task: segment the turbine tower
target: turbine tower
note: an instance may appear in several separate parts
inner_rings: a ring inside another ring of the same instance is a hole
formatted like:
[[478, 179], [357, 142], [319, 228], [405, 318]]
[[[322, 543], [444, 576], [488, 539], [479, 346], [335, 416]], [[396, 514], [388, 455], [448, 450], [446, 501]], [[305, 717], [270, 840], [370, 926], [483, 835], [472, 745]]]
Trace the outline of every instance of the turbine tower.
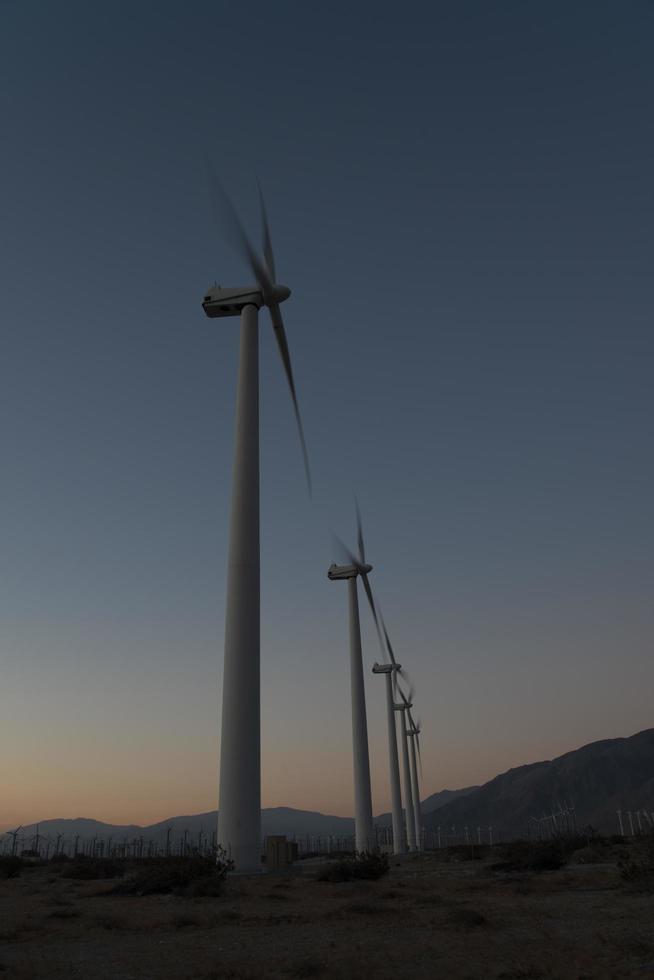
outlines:
[[394, 706], [395, 673], [401, 669], [401, 665], [394, 663], [380, 665], [376, 662], [372, 668], [373, 674], [385, 674], [386, 686], [387, 714], [390, 780], [393, 838], [393, 848], [395, 854], [405, 853], [407, 848], [404, 827], [402, 808], [396, 726]]
[[367, 723], [357, 584], [357, 578], [361, 577], [375, 621], [378, 627], [374, 602], [368, 579], [372, 566], [366, 562], [360, 512], [357, 504], [357, 529], [359, 556], [357, 557], [337, 538], [338, 543], [348, 558], [350, 564], [340, 565], [332, 564], [327, 573], [329, 580], [348, 580], [351, 700], [353, 751], [353, 770], [355, 813], [355, 849], [360, 853], [372, 851], [376, 847], [373, 826]]
[[[389, 666], [393, 672], [394, 690], [400, 694], [401, 702], [393, 704], [393, 711], [401, 711], [404, 796], [405, 800], [406, 828], [405, 850], [407, 842], [409, 850], [420, 849], [421, 840], [420, 803], [417, 786], [417, 779], [414, 778], [410, 763], [407, 723], [408, 716], [412, 730], [414, 727], [410, 712], [412, 706], [413, 686], [405, 671], [397, 662], [381, 610], [378, 609], [379, 623], [378, 627], [381, 643], [383, 634], [383, 642], [390, 661]], [[398, 681], [399, 674], [409, 683], [409, 694], [407, 698]], [[414, 757], [414, 772], [415, 770], [415, 751], [412, 743], [412, 753]], [[400, 821], [401, 819], [401, 802], [400, 804]]]
[[227, 586], [221, 735], [218, 840], [239, 871], [261, 871], [260, 649], [259, 443], [259, 393], [258, 310], [267, 305], [292, 399], [303, 455], [308, 485], [311, 492], [309, 464], [280, 304], [290, 296], [289, 288], [276, 283], [275, 264], [264, 199], [259, 187], [263, 233], [262, 258], [253, 248], [232, 205], [217, 178], [213, 177], [211, 184], [219, 221], [250, 267], [256, 285], [224, 289], [217, 285], [207, 290], [202, 305], [208, 318], [240, 316], [240, 343]]
[[400, 720], [401, 726], [401, 739], [403, 763], [403, 777], [407, 842], [409, 851], [416, 851], [415, 823], [412, 781], [411, 775], [406, 715], [407, 710], [413, 705], [402, 694], [402, 700], [394, 705], [395, 710], [401, 712]]
[[407, 731], [407, 736], [411, 741], [411, 777], [414, 817], [416, 845], [416, 850], [422, 850], [422, 823], [420, 797], [418, 775], [418, 765], [420, 757], [419, 743], [420, 723], [416, 725], [413, 721], [409, 706], [406, 711], [406, 716], [411, 727]]

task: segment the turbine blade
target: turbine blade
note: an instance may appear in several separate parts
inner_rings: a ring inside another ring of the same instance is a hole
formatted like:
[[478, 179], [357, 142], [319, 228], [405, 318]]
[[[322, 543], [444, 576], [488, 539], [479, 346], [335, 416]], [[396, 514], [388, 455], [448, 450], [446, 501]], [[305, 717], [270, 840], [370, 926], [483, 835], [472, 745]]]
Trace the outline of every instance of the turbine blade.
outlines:
[[279, 351], [292, 399], [300, 440], [309, 495], [312, 496], [312, 482], [308, 454], [295, 386], [287, 339], [279, 305], [275, 303], [269, 307], [270, 314]]
[[381, 609], [378, 608], [379, 616], [386, 644], [386, 649], [389, 657], [392, 664], [396, 664], [394, 653], [387, 630]]
[[421, 756], [420, 741], [420, 737], [417, 733], [414, 737], [416, 741], [416, 748], [420, 778], [422, 779], [423, 772], [422, 765]]
[[415, 687], [410, 677], [405, 668], [402, 667], [396, 672], [408, 686], [408, 690], [406, 696], [402, 689], [398, 679], [398, 688], [400, 691], [401, 696], [405, 703], [412, 702], [415, 691]]
[[362, 567], [360, 561], [341, 539], [332, 531], [332, 535], [337, 548], [346, 558], [348, 563], [354, 566], [358, 571], [363, 583], [364, 588], [374, 621], [381, 650], [385, 657], [385, 649], [382, 637], [376, 606], [367, 574], [362, 571]]
[[355, 502], [357, 525], [357, 540], [361, 564], [365, 564], [365, 551], [360, 510], [358, 500], [355, 494]]
[[385, 650], [374, 600], [371, 587], [366, 573], [361, 571], [360, 572], [360, 576], [362, 580], [375, 625], [380, 646], [383, 654], [385, 654]]
[[236, 211], [221, 182], [214, 170], [208, 157], [206, 163], [209, 187], [215, 219], [219, 229], [231, 245], [248, 263], [258, 285], [265, 297], [271, 292], [273, 283], [267, 269], [252, 245]]
[[258, 178], [257, 178], [262, 222], [263, 240], [263, 254], [269, 275], [273, 283], [276, 283], [275, 262], [269, 226], [267, 211], [263, 194]]
[[340, 552], [341, 558], [345, 558], [348, 564], [353, 565], [358, 568], [359, 563], [356, 557], [342, 540], [332, 531], [332, 536], [337, 552]]

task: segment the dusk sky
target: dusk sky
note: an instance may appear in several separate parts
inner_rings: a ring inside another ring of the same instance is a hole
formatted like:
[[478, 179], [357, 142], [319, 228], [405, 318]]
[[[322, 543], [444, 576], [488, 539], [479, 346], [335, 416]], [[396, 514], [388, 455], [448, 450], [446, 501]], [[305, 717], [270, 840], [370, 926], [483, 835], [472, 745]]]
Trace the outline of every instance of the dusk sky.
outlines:
[[[644, 0], [352, 3], [0, 1], [1, 225], [0, 489], [0, 828], [58, 816], [142, 823], [215, 808], [217, 802], [220, 700], [238, 321], [206, 319], [200, 304], [208, 284], [241, 285], [251, 278], [213, 219], [204, 168], [207, 153], [258, 241], [257, 174], [267, 195], [279, 278], [293, 290], [284, 312], [314, 476], [314, 501], [308, 500], [292, 410], [267, 314], [261, 315], [262, 611], [263, 804], [353, 814], [346, 587], [325, 577], [334, 555], [329, 529], [354, 541], [354, 492], [360, 499], [374, 587], [398, 656], [416, 683], [416, 714], [423, 720], [423, 795], [481, 782], [508, 768], [652, 726], [654, 603], [653, 457], [654, 3]], [[381, 654], [362, 604], [374, 811], [389, 809], [383, 681], [368, 669]]]

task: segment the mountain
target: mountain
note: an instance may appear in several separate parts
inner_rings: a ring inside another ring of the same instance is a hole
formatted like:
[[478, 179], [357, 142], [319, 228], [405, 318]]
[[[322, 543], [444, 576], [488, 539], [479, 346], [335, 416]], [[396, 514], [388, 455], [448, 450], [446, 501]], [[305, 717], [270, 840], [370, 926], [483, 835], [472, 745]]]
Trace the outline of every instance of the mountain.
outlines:
[[[450, 790], [446, 789], [433, 794], [421, 802], [421, 810], [423, 815], [429, 814], [442, 807], [446, 804], [461, 796], [467, 795], [480, 788], [476, 786], [455, 790]], [[390, 826], [392, 822], [392, 816], [390, 812], [380, 814], [374, 821], [379, 827]]]
[[[40, 836], [54, 840], [61, 834], [70, 842], [79, 837], [80, 841], [84, 840], [112, 838], [115, 843], [126, 839], [130, 842], [139, 837], [161, 843], [165, 842], [168, 829], [172, 829], [172, 840], [178, 840], [187, 831], [189, 840], [197, 840], [200, 832], [206, 837], [215, 830], [217, 823], [217, 810], [198, 814], [177, 816], [151, 825], [114, 825], [87, 818], [44, 820], [38, 825]], [[335, 816], [283, 807], [262, 809], [262, 826], [264, 835], [285, 834], [290, 837], [321, 836], [347, 837], [354, 833], [354, 818]], [[22, 827], [21, 835], [25, 840], [36, 834], [36, 824]]]
[[497, 776], [471, 793], [447, 803], [425, 818], [425, 827], [434, 828], [492, 827], [506, 837], [525, 836], [530, 819], [559, 810], [560, 804], [574, 805], [578, 827], [590, 825], [602, 832], [617, 833], [617, 811], [654, 810], [654, 729], [648, 729], [627, 738], [596, 741], [554, 759], [517, 767]]
[[[55, 840], [59, 834], [71, 842], [77, 837], [81, 840], [112, 838], [116, 842], [138, 838], [164, 843], [169, 827], [173, 835], [172, 840], [178, 840], [186, 831], [190, 840], [197, 840], [200, 831], [205, 837], [212, 833], [217, 823], [217, 810], [199, 814], [178, 816], [148, 826], [130, 825], [114, 825], [87, 818], [45, 820], [39, 824], [39, 835]], [[354, 835], [354, 818], [336, 816], [284, 807], [262, 809], [262, 827], [264, 835], [284, 834], [290, 837], [322, 836], [347, 837]], [[459, 790], [444, 790], [434, 794], [422, 802], [422, 811], [426, 813], [463, 794], [471, 792], [475, 787]], [[380, 826], [391, 825], [391, 815], [387, 812], [374, 820]], [[36, 825], [22, 828], [22, 834], [28, 838], [36, 833]]]
[[[625, 829], [628, 811], [645, 810], [654, 813], [654, 729], [648, 729], [630, 737], [594, 742], [552, 760], [521, 766], [499, 775], [482, 786], [453, 790], [441, 790], [421, 802], [425, 828], [434, 830], [440, 825], [445, 831], [454, 826], [459, 834], [466, 825], [469, 829], [493, 827], [495, 838], [525, 836], [530, 819], [558, 810], [560, 803], [574, 804], [578, 827], [590, 825], [603, 832], [617, 832], [616, 810], [622, 810]], [[133, 841], [135, 837], [164, 843], [169, 827], [176, 842], [187, 830], [189, 839], [197, 841], [200, 831], [206, 838], [216, 829], [217, 811], [176, 817], [148, 826], [109, 824], [86, 818], [49, 820], [39, 824], [39, 833], [54, 840], [60, 833], [70, 842], [78, 835], [81, 841], [96, 838]], [[285, 834], [290, 837], [321, 836], [350, 837], [354, 832], [354, 819], [283, 807], [262, 809], [263, 834]], [[379, 826], [390, 825], [390, 814], [384, 813], [375, 819]], [[37, 829], [33, 826], [21, 829], [22, 839], [28, 839]]]

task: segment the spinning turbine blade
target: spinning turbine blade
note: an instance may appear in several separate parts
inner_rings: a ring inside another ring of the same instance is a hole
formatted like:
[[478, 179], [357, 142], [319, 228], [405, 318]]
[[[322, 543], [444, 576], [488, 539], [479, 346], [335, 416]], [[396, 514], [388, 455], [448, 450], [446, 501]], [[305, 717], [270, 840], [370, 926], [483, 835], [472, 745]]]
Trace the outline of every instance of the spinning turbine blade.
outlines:
[[381, 636], [381, 632], [378, 619], [376, 607], [367, 575], [363, 570], [361, 561], [355, 555], [334, 532], [332, 532], [334, 540], [338, 548], [347, 559], [347, 562], [352, 565], [357, 569], [362, 580], [376, 627], [382, 651], [384, 651], [384, 647]]
[[386, 645], [386, 650], [392, 664], [396, 664], [396, 659], [394, 653], [387, 630], [385, 624], [381, 610], [379, 608], [379, 615], [384, 636]]
[[221, 182], [207, 159], [206, 163], [210, 190], [216, 220], [220, 229], [224, 232], [234, 248], [245, 258], [265, 298], [272, 290], [273, 281], [267, 269], [261, 261], [251, 243], [234, 207]]
[[417, 730], [415, 735], [417, 755], [420, 774], [421, 778], [423, 774], [421, 757], [420, 740], [421, 721], [419, 717], [415, 726]]
[[266, 206], [262, 190], [257, 177], [257, 183], [259, 194], [260, 205], [262, 221], [263, 239], [263, 254], [270, 278], [274, 284], [276, 280], [275, 264]]
[[269, 309], [273, 327], [292, 400], [299, 434], [309, 495], [312, 496], [312, 482], [308, 454], [295, 386], [287, 340], [279, 304], [272, 304]]
[[355, 502], [357, 525], [357, 540], [359, 551], [360, 560], [361, 564], [365, 564], [365, 551], [360, 510], [357, 497], [355, 495]]
[[[400, 668], [396, 673], [399, 675], [398, 680], [398, 687], [401, 697], [405, 704], [412, 702], [415, 691], [414, 685], [410, 677], [404, 668]], [[400, 676], [408, 685], [408, 691], [405, 693], [399, 683]]]

